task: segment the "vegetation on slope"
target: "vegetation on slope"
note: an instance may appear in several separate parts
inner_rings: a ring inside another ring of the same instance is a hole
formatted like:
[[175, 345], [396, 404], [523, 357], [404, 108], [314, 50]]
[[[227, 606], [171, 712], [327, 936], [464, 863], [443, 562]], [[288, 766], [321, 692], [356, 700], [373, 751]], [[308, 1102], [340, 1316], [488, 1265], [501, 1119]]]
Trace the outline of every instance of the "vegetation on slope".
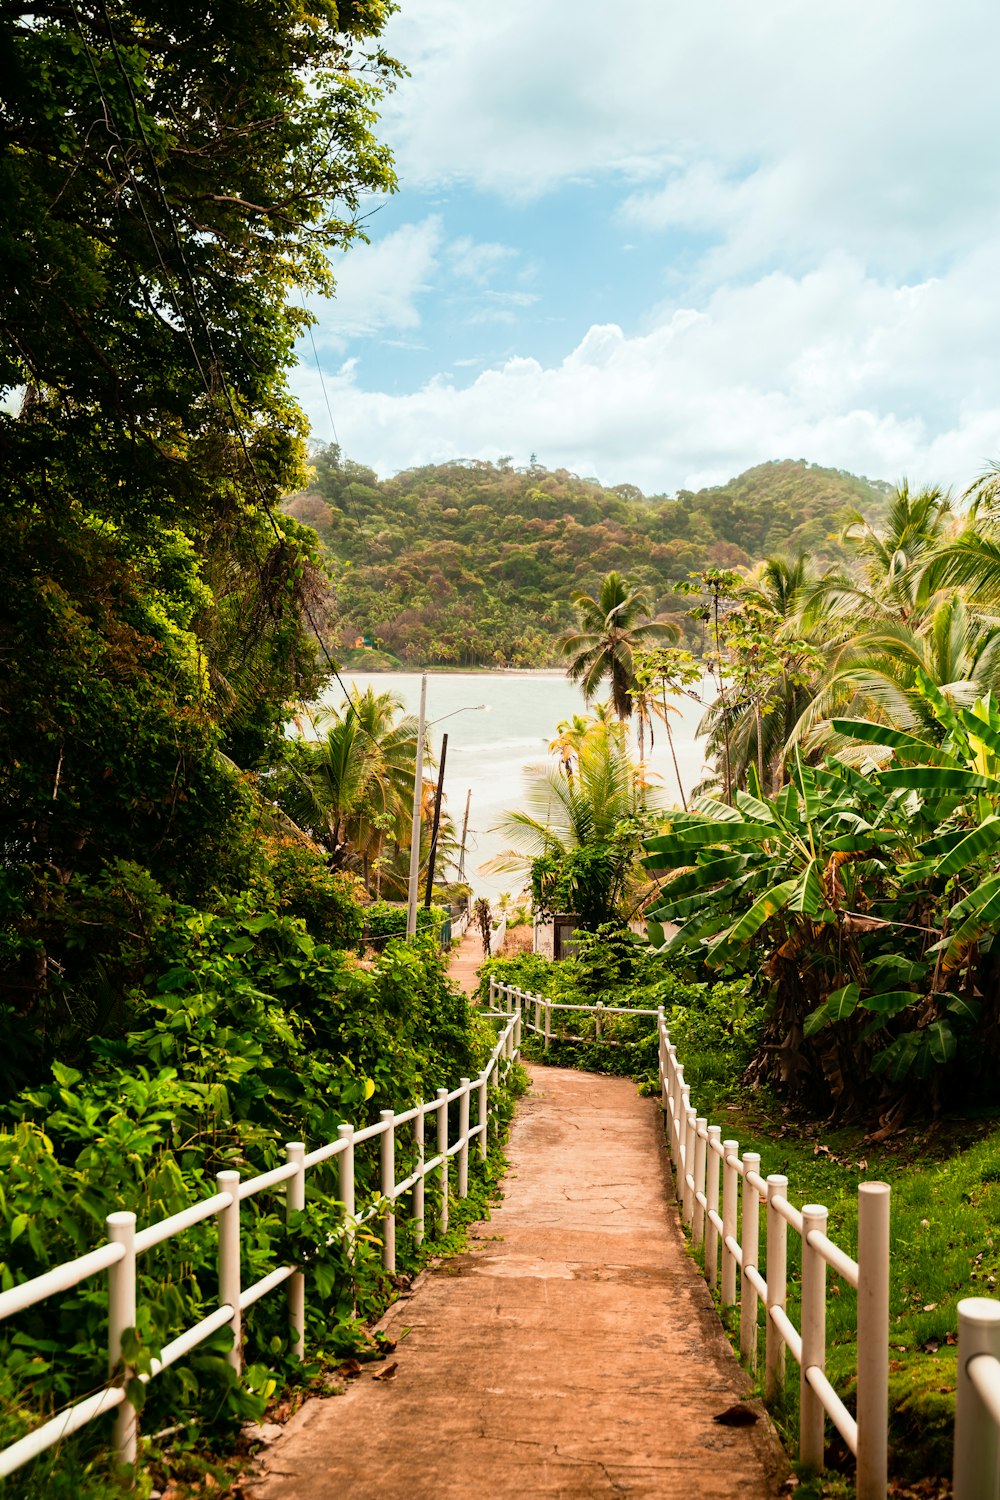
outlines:
[[339, 650], [366, 636], [407, 665], [526, 667], [557, 664], [559, 639], [574, 623], [573, 594], [595, 593], [604, 574], [617, 569], [642, 588], [655, 615], [672, 617], [695, 643], [703, 642], [703, 630], [686, 616], [687, 604], [672, 588], [694, 571], [745, 565], [775, 549], [803, 550], [832, 561], [843, 556], [837, 538], [853, 509], [881, 515], [890, 487], [798, 461], [761, 464], [723, 487], [647, 497], [631, 484], [610, 488], [566, 472], [476, 461], [419, 467], [382, 482], [365, 466], [342, 459], [336, 446], [315, 453], [310, 488], [286, 503], [285, 513], [317, 529], [334, 564], [332, 641]]

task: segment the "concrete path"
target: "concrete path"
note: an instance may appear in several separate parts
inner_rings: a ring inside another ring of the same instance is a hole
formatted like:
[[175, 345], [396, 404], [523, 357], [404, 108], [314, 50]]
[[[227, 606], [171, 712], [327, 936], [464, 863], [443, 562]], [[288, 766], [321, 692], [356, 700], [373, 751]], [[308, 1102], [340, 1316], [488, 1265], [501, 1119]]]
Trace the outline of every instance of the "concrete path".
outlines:
[[474, 994], [478, 984], [478, 971], [484, 961], [484, 957], [481, 934], [470, 926], [466, 931], [461, 940], [451, 951], [449, 958], [449, 974], [453, 981], [467, 994]]
[[711, 1418], [747, 1393], [747, 1383], [718, 1325], [706, 1287], [685, 1253], [669, 1190], [656, 1101], [638, 1098], [631, 1081], [536, 1067], [533, 1093], [521, 1103], [512, 1136], [506, 1195], [467, 1252], [421, 1277], [412, 1296], [393, 1305], [382, 1325], [398, 1342], [395, 1377], [377, 1382], [367, 1373], [341, 1396], [307, 1403], [266, 1457], [268, 1477], [248, 1488], [255, 1500], [592, 1500], [621, 1496], [644, 1500], [762, 1500], [775, 1494], [784, 1462], [766, 1419], [746, 1428], [719, 1427]]

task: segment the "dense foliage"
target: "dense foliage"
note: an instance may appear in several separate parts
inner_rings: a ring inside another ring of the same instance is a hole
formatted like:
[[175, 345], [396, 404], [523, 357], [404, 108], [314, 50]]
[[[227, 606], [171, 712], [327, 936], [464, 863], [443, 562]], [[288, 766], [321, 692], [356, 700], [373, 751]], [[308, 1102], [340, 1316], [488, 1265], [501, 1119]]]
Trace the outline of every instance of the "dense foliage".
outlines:
[[346, 461], [333, 446], [314, 455], [310, 488], [287, 504], [287, 513], [316, 528], [335, 564], [332, 639], [340, 651], [366, 636], [406, 664], [537, 666], [558, 663], [557, 641], [575, 624], [572, 595], [593, 592], [605, 574], [618, 569], [644, 590], [653, 614], [671, 616], [698, 643], [704, 634], [685, 614], [687, 606], [671, 590], [693, 570], [746, 564], [776, 548], [801, 548], [832, 560], [842, 556], [836, 537], [855, 507], [880, 515], [889, 487], [800, 462], [767, 463], [716, 489], [647, 497], [633, 485], [605, 488], [596, 481], [536, 465], [519, 471], [505, 461], [429, 465], [380, 481], [369, 468]]
[[[103, 1239], [106, 1213], [125, 1206], [137, 1212], [141, 1227], [211, 1194], [216, 1171], [236, 1169], [246, 1176], [281, 1164], [286, 1139], [322, 1144], [345, 1118], [359, 1126], [480, 1070], [494, 1038], [488, 1023], [476, 1020], [465, 997], [448, 987], [437, 942], [392, 943], [367, 967], [311, 937], [302, 922], [235, 902], [225, 914], [178, 908], [165, 915], [159, 935], [159, 965], [122, 1038], [92, 1043], [75, 1067], [55, 1063], [51, 1082], [25, 1090], [4, 1107], [0, 1151], [6, 1191], [0, 1209], [5, 1242], [0, 1277], [4, 1287], [88, 1250]], [[107, 1298], [99, 1278], [2, 1325], [4, 1442], [105, 1378]], [[240, 1382], [222, 1357], [231, 1335], [225, 1332], [148, 1386], [143, 1426], [147, 1434], [180, 1421], [197, 1432], [258, 1415], [278, 1383], [305, 1376], [289, 1353], [284, 1299], [276, 1295], [257, 1304], [244, 1324], [248, 1367]], [[334, 1168], [311, 1172], [306, 1210], [294, 1227], [296, 1251], [309, 1271], [307, 1354], [314, 1368], [351, 1350], [359, 1337], [352, 1297], [364, 1317], [388, 1294], [374, 1233], [363, 1232], [349, 1269]], [[208, 1225], [168, 1242], [141, 1261], [135, 1361], [140, 1367], [162, 1344], [213, 1308], [217, 1301], [216, 1236]], [[269, 1195], [243, 1204], [246, 1284], [273, 1270], [287, 1252], [283, 1203]], [[49, 1495], [101, 1494], [101, 1465], [88, 1481], [76, 1463], [100, 1442], [99, 1429], [89, 1429], [60, 1459], [56, 1473], [26, 1471], [24, 1482]], [[358, 1152], [359, 1212], [378, 1190], [378, 1152]], [[398, 1243], [401, 1270], [421, 1259], [403, 1219]], [[401, 1137], [398, 1161], [402, 1171], [408, 1146]]]
[[[1000, 1046], [993, 947], [1000, 918], [1000, 874], [995, 873], [1000, 837], [1000, 715], [988, 696], [968, 708], [953, 706], [926, 677], [919, 680], [928, 720], [939, 732], [924, 738], [869, 721], [833, 720], [832, 729], [864, 748], [859, 769], [833, 757], [815, 768], [798, 761], [787, 783], [773, 798], [735, 790], [732, 805], [702, 797], [692, 812], [671, 814], [666, 830], [646, 841], [646, 867], [666, 876], [652, 910], [652, 935], [667, 955], [685, 953], [720, 971], [762, 971], [771, 1001], [761, 1059], [767, 1070], [813, 1110], [835, 1100], [840, 1112], [894, 1102], [910, 1079], [922, 1094], [931, 1075], [935, 1094], [949, 1083], [967, 1099], [972, 1091], [992, 1095]], [[681, 924], [665, 942], [664, 923]]]
[[284, 378], [304, 316], [291, 291], [330, 285], [326, 255], [356, 237], [359, 195], [392, 185], [391, 164], [372, 134], [375, 103], [396, 72], [376, 40], [388, 13], [381, 0], [334, 5], [107, 5], [82, 2], [68, 7], [6, 6], [0, 21], [5, 84], [0, 193], [0, 470], [6, 499], [0, 532], [0, 992], [14, 1037], [6, 1068], [17, 1077], [31, 1048], [40, 1063], [95, 1031], [120, 1031], [150, 955], [148, 928], [160, 897], [210, 907], [252, 887], [271, 887], [281, 909], [295, 909], [291, 884], [324, 883], [320, 855], [281, 853], [272, 870], [268, 836], [285, 833], [251, 774], [280, 758], [289, 700], [314, 694], [321, 680], [312, 627], [323, 600], [316, 536], [277, 510], [281, 496], [302, 480], [304, 419], [289, 398]]

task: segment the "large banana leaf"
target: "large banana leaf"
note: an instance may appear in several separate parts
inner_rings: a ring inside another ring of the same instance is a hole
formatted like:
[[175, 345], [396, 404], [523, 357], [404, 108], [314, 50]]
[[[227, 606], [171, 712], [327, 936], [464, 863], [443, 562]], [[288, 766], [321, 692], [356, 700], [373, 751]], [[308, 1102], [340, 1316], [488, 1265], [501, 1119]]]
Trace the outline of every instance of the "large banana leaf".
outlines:
[[863, 1009], [879, 1014], [884, 1019], [889, 1019], [911, 1006], [919, 1003], [923, 997], [917, 992], [905, 990], [894, 990], [864, 997], [860, 1003]]
[[673, 832], [653, 836], [645, 841], [646, 855], [640, 863], [650, 871], [674, 868], [681, 863], [689, 865], [691, 852], [700, 847], [760, 842], [775, 837], [776, 827], [747, 822], [724, 825], [713, 820], [706, 820], [701, 823], [682, 827]]
[[856, 983], [852, 983], [832, 993], [806, 1017], [803, 1028], [804, 1036], [810, 1037], [827, 1025], [851, 1015], [857, 1007], [860, 997], [860, 989]]
[[811, 859], [796, 887], [791, 900], [788, 904], [790, 910], [810, 916], [817, 915], [826, 908], [820, 876], [820, 863], [818, 859]]
[[[649, 913], [656, 920], [677, 922], [695, 914], [704, 912], [709, 899], [713, 906], [726, 901], [743, 889], [746, 884], [751, 881], [757, 872], [752, 871], [712, 890], [710, 894], [698, 893], [659, 905]], [[766, 875], [758, 876], [757, 885], [761, 883], [762, 878], [766, 880]]]
[[730, 928], [711, 949], [708, 960], [711, 966], [716, 967], [730, 960], [762, 926], [781, 910], [789, 905], [800, 883], [799, 878], [787, 880], [763, 893], [753, 905]]
[[1000, 795], [1000, 780], [959, 768], [929, 766], [898, 767], [878, 773], [876, 778], [882, 786], [907, 791], [919, 791], [925, 794], [947, 796], [982, 791]]
[[867, 720], [841, 719], [831, 720], [831, 726], [836, 732], [862, 742], [884, 746], [897, 750], [919, 763], [961, 768], [961, 762], [943, 750], [912, 735]]
[[[969, 914], [954, 933], [945, 951], [943, 966], [947, 971], [960, 967], [971, 944], [1000, 923], [1000, 877], [995, 876], [984, 882], [970, 897], [958, 905], [965, 907]], [[976, 895], [986, 897], [981, 903], [973, 908], [970, 904]], [[986, 888], [990, 888], [990, 893], [986, 896]]]
[[940, 876], [949, 876], [964, 868], [978, 857], [995, 849], [1000, 842], [1000, 817], [994, 815], [989, 817], [977, 828], [971, 831], [940, 860], [936, 873]]
[[705, 890], [720, 881], [730, 879], [741, 872], [747, 865], [749, 856], [744, 854], [731, 854], [708, 860], [691, 868], [681, 870], [661, 886], [658, 897], [670, 901], [695, 891]]

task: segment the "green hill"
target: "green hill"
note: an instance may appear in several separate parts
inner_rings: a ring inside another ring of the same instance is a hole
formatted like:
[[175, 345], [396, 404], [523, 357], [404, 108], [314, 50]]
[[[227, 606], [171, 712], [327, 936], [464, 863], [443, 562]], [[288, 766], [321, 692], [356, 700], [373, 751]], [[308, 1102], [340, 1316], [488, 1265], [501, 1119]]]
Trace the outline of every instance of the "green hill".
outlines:
[[672, 591], [674, 583], [705, 567], [735, 567], [777, 552], [835, 558], [840, 555], [836, 537], [852, 507], [877, 517], [892, 486], [793, 460], [760, 464], [725, 484], [696, 492], [647, 496], [631, 484], [610, 488], [561, 470], [472, 461], [420, 467], [383, 481], [330, 446], [314, 456], [314, 486], [287, 502], [287, 511], [320, 532], [335, 571], [330, 644], [343, 652], [365, 636], [408, 665], [548, 665], [557, 662], [557, 638], [574, 623], [570, 597], [575, 589], [591, 590], [612, 567], [645, 585], [657, 614], [678, 616], [689, 633], [697, 628], [686, 617], [689, 602]]

